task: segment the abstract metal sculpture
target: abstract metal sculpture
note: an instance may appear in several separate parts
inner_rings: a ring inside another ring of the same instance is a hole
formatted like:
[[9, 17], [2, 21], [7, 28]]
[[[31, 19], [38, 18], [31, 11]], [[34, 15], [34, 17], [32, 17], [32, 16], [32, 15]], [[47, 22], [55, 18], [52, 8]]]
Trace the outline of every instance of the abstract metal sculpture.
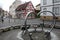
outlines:
[[[35, 32], [29, 32], [27, 27], [27, 19], [29, 14], [33, 12], [32, 11], [28, 12], [25, 18], [25, 22], [24, 22], [24, 31], [25, 31], [25, 33], [27, 33], [27, 34], [25, 34], [25, 35], [23, 34], [25, 36], [27, 37], [28, 34], [30, 40], [34, 40], [34, 38], [33, 38], [34, 36], [33, 35], [36, 33], [37, 34], [37, 31], [36, 30], [37, 27], [35, 27]], [[49, 38], [50, 34], [51, 31], [53, 30], [54, 27], [55, 27], [55, 23], [57, 22], [55, 21], [55, 16], [53, 12], [50, 12], [50, 11], [42, 11], [42, 12], [40, 12], [39, 14], [44, 13], [44, 12], [48, 12], [51, 13], [53, 15], [53, 25], [50, 31], [49, 32], [44, 32], [43, 27], [44, 27], [44, 20], [43, 20], [42, 30], [41, 31], [42, 31], [42, 33], [41, 32], [38, 33], [39, 34], [38, 36], [40, 35], [41, 36], [41, 34], [45, 35], [45, 38]], [[35, 38], [39, 38], [37, 36]], [[28, 40], [28, 39], [24, 39], [24, 40]], [[41, 40], [41, 39], [38, 39]], [[42, 39], [45, 40], [45, 39]], [[32, 37], [33, 36], [33, 37]], [[37, 40], [37, 39], [36, 39]], [[49, 40], [49, 39], [48, 40]]]

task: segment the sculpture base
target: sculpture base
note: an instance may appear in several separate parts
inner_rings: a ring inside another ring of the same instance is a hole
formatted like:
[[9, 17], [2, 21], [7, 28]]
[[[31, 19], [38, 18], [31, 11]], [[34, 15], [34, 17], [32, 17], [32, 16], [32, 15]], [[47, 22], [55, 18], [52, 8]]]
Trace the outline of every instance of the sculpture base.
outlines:
[[[21, 37], [25, 40], [50, 40], [51, 36], [50, 38], [50, 32], [38, 31], [32, 31], [30, 32], [29, 33], [29, 34], [27, 32]], [[30, 34], [30, 37], [29, 35]]]

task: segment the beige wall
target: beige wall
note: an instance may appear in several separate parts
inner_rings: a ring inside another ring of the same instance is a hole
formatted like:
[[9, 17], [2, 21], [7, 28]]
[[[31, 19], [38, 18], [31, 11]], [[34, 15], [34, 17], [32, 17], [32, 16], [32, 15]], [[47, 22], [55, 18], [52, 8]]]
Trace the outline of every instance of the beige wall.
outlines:
[[51, 16], [41, 16], [40, 19], [47, 20], [52, 20], [54, 18]]
[[[40, 19], [45, 20], [53, 20], [53, 16], [41, 16]], [[58, 16], [57, 15], [56, 20], [59, 20], [60, 22], [60, 16]]]

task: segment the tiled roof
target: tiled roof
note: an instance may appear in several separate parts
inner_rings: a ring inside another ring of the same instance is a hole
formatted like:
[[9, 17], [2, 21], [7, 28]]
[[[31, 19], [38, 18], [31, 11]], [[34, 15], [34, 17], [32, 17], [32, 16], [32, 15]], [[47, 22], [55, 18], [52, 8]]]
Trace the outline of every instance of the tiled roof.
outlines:
[[17, 10], [25, 9], [27, 6], [31, 1], [27, 2], [18, 6], [16, 9]]

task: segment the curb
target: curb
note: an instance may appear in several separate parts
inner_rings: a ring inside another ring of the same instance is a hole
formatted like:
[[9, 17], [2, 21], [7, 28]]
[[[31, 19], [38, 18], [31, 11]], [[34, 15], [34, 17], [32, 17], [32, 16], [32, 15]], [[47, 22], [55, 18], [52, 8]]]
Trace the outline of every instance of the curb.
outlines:
[[19, 29], [22, 27], [18, 25], [19, 26], [11, 26], [3, 28], [0, 28], [0, 34], [2, 34], [2, 33], [10, 31], [10, 30]]
[[[16, 29], [21, 29], [25, 26], [23, 25], [14, 25], [12, 26], [0, 28], [0, 34], [4, 33], [5, 32]], [[51, 25], [45, 24], [44, 26], [47, 28], [51, 28]], [[27, 29], [28, 29], [32, 26], [33, 29], [34, 27], [33, 26], [35, 25], [27, 25]], [[37, 29], [38, 28], [42, 26], [42, 24], [38, 25], [39, 24], [35, 24], [37, 25]], [[60, 29], [60, 26], [58, 25], [54, 28], [59, 29]], [[53, 25], [52, 24], [52, 26], [53, 26]]]

